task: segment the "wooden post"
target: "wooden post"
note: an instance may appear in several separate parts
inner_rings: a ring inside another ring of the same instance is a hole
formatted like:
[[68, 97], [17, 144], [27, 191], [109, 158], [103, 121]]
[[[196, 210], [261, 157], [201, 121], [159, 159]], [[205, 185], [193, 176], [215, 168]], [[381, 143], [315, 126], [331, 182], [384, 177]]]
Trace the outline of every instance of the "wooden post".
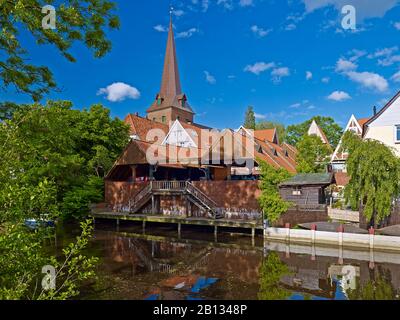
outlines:
[[217, 242], [218, 228], [219, 227], [215, 225], [214, 228], [214, 234], [215, 242]]
[[156, 212], [155, 211], [155, 197], [156, 196], [152, 195], [152, 213], [154, 216]]
[[181, 223], [178, 223], [178, 237], [180, 240], [181, 236]]
[[138, 165], [131, 165], [132, 175], [132, 181], [135, 182], [136, 182], [137, 174], [136, 170], [137, 166]]
[[146, 222], [147, 221], [143, 220], [142, 225], [143, 230], [143, 234], [145, 234]]

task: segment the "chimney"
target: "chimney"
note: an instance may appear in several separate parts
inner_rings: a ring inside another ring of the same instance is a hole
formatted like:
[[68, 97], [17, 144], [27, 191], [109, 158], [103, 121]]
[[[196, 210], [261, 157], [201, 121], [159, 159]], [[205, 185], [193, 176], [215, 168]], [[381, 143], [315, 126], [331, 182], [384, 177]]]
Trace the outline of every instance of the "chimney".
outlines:
[[375, 105], [373, 108], [373, 115], [375, 116], [377, 113], [377, 109]]

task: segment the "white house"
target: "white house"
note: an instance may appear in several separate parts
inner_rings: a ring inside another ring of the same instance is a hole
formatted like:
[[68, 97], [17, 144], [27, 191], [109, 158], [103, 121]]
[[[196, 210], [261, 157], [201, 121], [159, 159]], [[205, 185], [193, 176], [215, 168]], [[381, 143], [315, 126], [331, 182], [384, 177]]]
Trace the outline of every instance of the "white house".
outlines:
[[384, 107], [365, 124], [363, 135], [363, 139], [371, 139], [379, 141], [392, 148], [393, 148], [397, 156], [400, 156], [400, 90]]
[[319, 136], [323, 143], [329, 145], [329, 141], [323, 131], [316, 122], [317, 121], [313, 120], [308, 131], [308, 135], [314, 135]]
[[[346, 162], [348, 157], [348, 153], [344, 150], [342, 150], [342, 138], [334, 151], [331, 158], [331, 164], [333, 172], [346, 172]], [[361, 137], [363, 133], [363, 129], [364, 125], [369, 119], [369, 118], [356, 119], [356, 118], [353, 114], [350, 118], [344, 131], [344, 133], [351, 131]]]

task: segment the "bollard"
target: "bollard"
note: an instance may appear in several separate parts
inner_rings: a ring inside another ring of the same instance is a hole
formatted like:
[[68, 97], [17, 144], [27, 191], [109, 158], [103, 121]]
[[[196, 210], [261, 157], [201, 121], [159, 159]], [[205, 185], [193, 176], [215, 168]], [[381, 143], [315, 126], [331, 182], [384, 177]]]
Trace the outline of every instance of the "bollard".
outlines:
[[373, 250], [374, 246], [374, 240], [375, 230], [372, 226], [369, 230], [369, 234], [370, 238], [369, 245], [370, 250]]
[[343, 245], [343, 240], [344, 226], [342, 225], [340, 225], [338, 229], [338, 238], [339, 246], [342, 247]]
[[314, 244], [312, 245], [311, 254], [311, 261], [316, 261], [316, 249]]
[[286, 241], [288, 241], [289, 243], [290, 239], [290, 223], [286, 223], [285, 225], [286, 231]]
[[314, 224], [312, 224], [311, 227], [311, 242], [314, 246], [315, 243], [316, 235], [317, 226]]
[[373, 270], [375, 266], [374, 261], [374, 251], [372, 250], [370, 250], [369, 268], [372, 270]]
[[285, 250], [285, 256], [288, 260], [290, 257], [290, 246], [287, 242]]

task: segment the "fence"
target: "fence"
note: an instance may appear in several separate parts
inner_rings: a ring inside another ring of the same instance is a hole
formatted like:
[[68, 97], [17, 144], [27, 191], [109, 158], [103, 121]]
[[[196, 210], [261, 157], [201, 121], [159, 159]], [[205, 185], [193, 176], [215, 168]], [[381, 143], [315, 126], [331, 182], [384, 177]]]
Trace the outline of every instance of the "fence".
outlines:
[[338, 232], [328, 232], [312, 230], [301, 230], [286, 228], [266, 228], [264, 231], [264, 235], [265, 239], [285, 241], [292, 243], [299, 243], [329, 245], [340, 246], [352, 248], [357, 248], [381, 250], [400, 251], [400, 237], [384, 236], [369, 234], [357, 234]]
[[360, 221], [360, 213], [355, 211], [347, 210], [334, 209], [330, 207], [328, 207], [328, 215], [330, 219], [335, 220], [350, 222], [359, 223]]

